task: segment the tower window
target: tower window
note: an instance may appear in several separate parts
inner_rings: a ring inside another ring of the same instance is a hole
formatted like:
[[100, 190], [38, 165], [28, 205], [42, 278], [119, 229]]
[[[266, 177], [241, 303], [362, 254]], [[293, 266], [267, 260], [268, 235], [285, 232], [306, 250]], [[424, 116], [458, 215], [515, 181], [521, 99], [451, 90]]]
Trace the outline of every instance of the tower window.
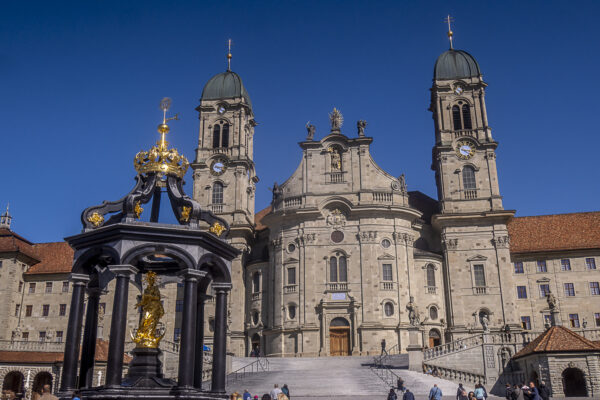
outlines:
[[462, 125], [460, 107], [456, 105], [452, 107], [452, 112], [453, 124], [454, 130], [460, 130], [462, 129]]
[[253, 293], [259, 293], [260, 291], [260, 275], [257, 271], [253, 276]]
[[426, 270], [427, 274], [426, 279], [427, 277], [427, 286], [430, 287], [434, 287], [436, 286], [435, 277], [435, 268], [432, 264], [428, 264]]
[[222, 135], [221, 147], [228, 147], [229, 145], [229, 124], [224, 124], [222, 128]]
[[384, 264], [382, 265], [383, 273], [383, 281], [391, 281], [393, 280], [392, 269], [392, 264]]
[[473, 167], [469, 165], [466, 165], [463, 169], [462, 174], [463, 184], [464, 190], [475, 190], [476, 188], [475, 171]]
[[474, 275], [475, 286], [478, 287], [485, 287], [486, 285], [485, 274], [484, 269], [484, 265], [478, 264], [479, 265], [474, 265], [473, 269]]
[[394, 312], [394, 308], [392, 303], [390, 302], [386, 302], [384, 306], [384, 310], [385, 314], [386, 317], [390, 317], [393, 316]]
[[213, 130], [213, 148], [216, 148], [220, 147], [220, 143], [221, 141], [220, 139], [221, 127], [219, 124], [215, 124]]
[[223, 184], [220, 182], [214, 182], [213, 186], [212, 197], [212, 204], [223, 204]]
[[472, 125], [471, 118], [470, 108], [468, 104], [463, 104], [462, 109], [463, 125], [464, 129], [472, 129]]
[[330, 282], [347, 282], [347, 261], [345, 256], [341, 255], [342, 256], [334, 256], [330, 257]]
[[294, 305], [289, 305], [288, 307], [288, 311], [289, 319], [294, 320], [296, 316], [296, 306]]

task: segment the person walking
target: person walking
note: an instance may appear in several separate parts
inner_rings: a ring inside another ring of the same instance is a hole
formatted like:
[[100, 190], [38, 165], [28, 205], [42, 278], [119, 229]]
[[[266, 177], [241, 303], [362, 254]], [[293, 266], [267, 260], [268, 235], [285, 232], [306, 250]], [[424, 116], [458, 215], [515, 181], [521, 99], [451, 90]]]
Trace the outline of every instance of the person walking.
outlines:
[[484, 400], [485, 398], [485, 392], [482, 385], [478, 383], [479, 384], [476, 384], [474, 392], [474, 395], [477, 400]]
[[245, 388], [242, 398], [244, 400], [251, 400], [252, 398], [252, 397], [248, 390], [246, 389]]
[[405, 391], [404, 382], [404, 380], [400, 377], [398, 377], [397, 382], [397, 386], [398, 390], [402, 391], [403, 392]]
[[541, 399], [538, 388], [536, 387], [535, 386], [534, 382], [530, 382], [529, 386], [530, 400], [541, 400]]
[[290, 396], [290, 392], [287, 384], [284, 384], [281, 389], [281, 390], [288, 398], [289, 400]]
[[461, 383], [459, 383], [459, 387], [458, 387], [456, 396], [456, 400], [468, 400], [468, 396], [467, 392], [463, 386], [463, 384]]
[[430, 390], [428, 399], [431, 400], [442, 400], [442, 396], [443, 396], [442, 392], [437, 385], [438, 384], [434, 384], [434, 385]]
[[470, 391], [468, 394], [468, 400], [476, 400], [475, 395], [473, 391]]
[[510, 383], [506, 383], [505, 388], [505, 398], [508, 400], [512, 400], [512, 385], [511, 387]]
[[381, 342], [381, 355], [386, 355], [388, 354], [386, 348], [386, 341], [384, 337]]
[[279, 393], [282, 393], [281, 389], [279, 389], [278, 384], [274, 384], [274, 388], [270, 391], [271, 400], [277, 400], [278, 398]]
[[404, 394], [402, 400], [415, 400], [415, 398], [412, 392], [407, 388], [405, 388]]
[[525, 400], [525, 397], [522, 388], [517, 384], [516, 383], [513, 387], [512, 394], [512, 400]]
[[44, 384], [46, 385], [43, 385], [41, 400], [59, 400], [58, 397], [55, 396], [51, 394], [51, 386], [48, 384]]
[[397, 400], [397, 396], [394, 390], [394, 388], [391, 388], [388, 394], [387, 399], [388, 400]]
[[539, 386], [538, 388], [539, 394], [542, 399], [543, 400], [549, 400], [550, 396], [550, 392], [544, 381], [541, 381]]

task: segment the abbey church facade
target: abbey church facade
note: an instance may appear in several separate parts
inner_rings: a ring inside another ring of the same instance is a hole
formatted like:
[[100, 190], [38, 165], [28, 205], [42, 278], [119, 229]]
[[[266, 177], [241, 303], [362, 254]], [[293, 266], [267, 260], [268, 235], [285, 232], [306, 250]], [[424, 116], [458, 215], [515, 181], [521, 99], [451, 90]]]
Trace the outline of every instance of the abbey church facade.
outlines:
[[[239, 75], [229, 70], [212, 77], [205, 85], [199, 105], [199, 143], [192, 166], [194, 199], [230, 224], [229, 242], [242, 252], [232, 263], [232, 290], [228, 298], [228, 351], [239, 356], [254, 354], [291, 357], [380, 354], [383, 340], [387, 349], [402, 353], [408, 348], [428, 348], [484, 332], [541, 332], [551, 323], [554, 310], [555, 322], [600, 341], [600, 212], [521, 217], [503, 207], [496, 160], [498, 143], [489, 126], [485, 101], [486, 84], [477, 61], [467, 52], [450, 49], [439, 56], [435, 64], [430, 107], [434, 123], [431, 133], [432, 164], [438, 191], [436, 200], [414, 189], [419, 185], [403, 175], [401, 164], [391, 172], [381, 169], [370, 153], [370, 144], [378, 138], [365, 121], [345, 121], [338, 110], [331, 111], [329, 128], [307, 126], [307, 134], [295, 154], [299, 165], [290, 177], [283, 176], [272, 188], [272, 204], [260, 210], [255, 210], [256, 173], [266, 166], [254, 165], [254, 133], [259, 134], [251, 99]], [[32, 243], [12, 231], [8, 211], [0, 219], [0, 287], [5, 295], [0, 306], [0, 365], [20, 362], [23, 358], [50, 365], [47, 354], [30, 352], [25, 356], [12, 354], [21, 346], [25, 349], [61, 350], [67, 322], [73, 252], [66, 243]], [[182, 326], [183, 286], [172, 282], [163, 284], [166, 334], [162, 345], [177, 349]], [[111, 328], [112, 288], [100, 295], [98, 338], [104, 346]], [[203, 298], [206, 343], [210, 348], [214, 325], [214, 297]], [[126, 324], [133, 330], [140, 316], [132, 308]], [[134, 304], [137, 290], [131, 289], [129, 303]], [[548, 298], [552, 298], [556, 308], [550, 310]], [[0, 369], [0, 377], [9, 370]]]

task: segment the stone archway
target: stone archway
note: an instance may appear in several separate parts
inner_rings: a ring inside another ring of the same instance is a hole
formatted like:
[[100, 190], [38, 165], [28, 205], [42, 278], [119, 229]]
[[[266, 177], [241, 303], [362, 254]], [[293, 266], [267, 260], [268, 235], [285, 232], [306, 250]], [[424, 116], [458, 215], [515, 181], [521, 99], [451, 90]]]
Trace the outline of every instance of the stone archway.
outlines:
[[441, 345], [441, 336], [440, 332], [436, 329], [432, 329], [429, 331], [428, 338], [428, 344], [430, 348], [432, 348]]
[[258, 333], [255, 333], [251, 338], [251, 356], [255, 356], [257, 357], [261, 355], [263, 351], [261, 348], [260, 343], [261, 342], [260, 337]]
[[584, 373], [580, 369], [576, 368], [566, 368], [562, 373], [563, 392], [566, 397], [587, 397], [588, 395]]
[[52, 391], [53, 381], [53, 377], [49, 372], [45, 371], [40, 371], [42, 372], [37, 373], [34, 378], [32, 387], [32, 391], [41, 395], [44, 385], [50, 385]]
[[7, 392], [11, 392], [18, 396], [24, 394], [24, 376], [22, 372], [18, 371], [12, 371], [5, 375], [3, 382], [2, 389], [3, 393]]
[[330, 324], [329, 335], [330, 333], [330, 356], [347, 356], [351, 355], [350, 336], [350, 324], [345, 318], [337, 317], [332, 320]]

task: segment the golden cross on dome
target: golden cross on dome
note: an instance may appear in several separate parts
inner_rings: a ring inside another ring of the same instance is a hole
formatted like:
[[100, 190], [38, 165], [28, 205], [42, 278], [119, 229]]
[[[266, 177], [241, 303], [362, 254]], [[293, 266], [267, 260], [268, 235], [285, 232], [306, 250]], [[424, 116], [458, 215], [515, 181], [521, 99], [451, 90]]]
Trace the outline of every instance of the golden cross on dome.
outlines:
[[448, 31], [447, 35], [449, 39], [450, 43], [450, 49], [453, 49], [453, 33], [451, 29], [451, 22], [455, 21], [454, 20], [454, 18], [449, 15], [443, 20], [448, 24]]
[[230, 71], [231, 71], [231, 60], [232, 56], [231, 51], [232, 40], [230, 39], [228, 39], [228, 51], [227, 58], [228, 66], [227, 70]]
[[157, 131], [161, 134], [161, 138], [159, 143], [161, 150], [165, 150], [167, 148], [168, 142], [166, 142], [165, 135], [169, 132], [170, 128], [167, 124], [168, 121], [173, 120], [178, 120], [178, 114], [175, 114], [175, 116], [167, 118], [166, 115], [167, 110], [170, 108], [172, 100], [168, 97], [164, 97], [160, 103], [160, 107], [163, 111], [163, 120], [162, 124], [160, 124]]

